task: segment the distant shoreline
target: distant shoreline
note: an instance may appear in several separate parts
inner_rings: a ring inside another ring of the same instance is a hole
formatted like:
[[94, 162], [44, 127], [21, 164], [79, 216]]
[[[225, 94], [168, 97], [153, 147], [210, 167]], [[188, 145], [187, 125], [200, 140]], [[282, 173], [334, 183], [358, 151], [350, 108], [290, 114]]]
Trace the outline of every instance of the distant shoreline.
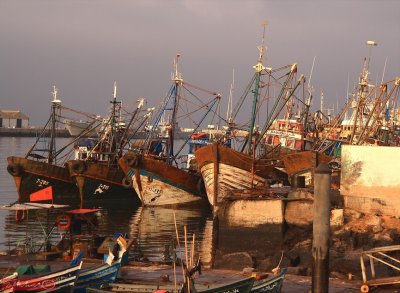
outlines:
[[[41, 128], [0, 128], [0, 137], [37, 137], [42, 133], [43, 129]], [[71, 137], [71, 136], [67, 129], [56, 129], [56, 136], [59, 137]], [[48, 137], [50, 136], [50, 131], [46, 130], [44, 135]]]

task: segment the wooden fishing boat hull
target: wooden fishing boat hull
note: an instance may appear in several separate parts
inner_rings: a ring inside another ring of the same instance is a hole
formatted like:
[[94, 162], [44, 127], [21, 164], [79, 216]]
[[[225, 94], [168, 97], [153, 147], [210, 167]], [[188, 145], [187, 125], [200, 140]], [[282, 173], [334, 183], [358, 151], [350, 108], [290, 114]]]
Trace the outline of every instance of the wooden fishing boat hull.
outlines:
[[288, 154], [282, 157], [283, 162], [285, 167], [285, 170], [290, 178], [294, 176], [299, 175], [306, 177], [308, 183], [310, 183], [305, 185], [311, 184], [312, 180], [311, 178], [313, 169], [317, 167], [321, 163], [328, 163], [333, 160], [333, 158], [323, 153], [318, 152], [314, 151], [304, 151]]
[[236, 151], [220, 144], [213, 144], [199, 149], [194, 153], [203, 178], [208, 198], [210, 204], [214, 205], [215, 201], [220, 202], [234, 190], [239, 189], [248, 189], [257, 186], [265, 186], [266, 180], [278, 176], [273, 164], [274, 160], [266, 160], [257, 162], [252, 165], [252, 158], [245, 154]]
[[138, 203], [138, 198], [134, 188], [123, 186], [122, 181], [125, 175], [118, 166], [109, 166], [102, 164], [88, 161], [76, 160], [71, 160], [66, 163], [71, 177], [76, 184], [78, 188], [82, 206], [86, 203], [106, 204], [115, 202], [116, 200], [125, 199], [132, 199], [133, 203]]
[[18, 194], [18, 202], [21, 203], [30, 202], [30, 195], [51, 186], [53, 192], [52, 201], [57, 204], [68, 204], [79, 203], [79, 190], [71, 179], [70, 175], [67, 168], [43, 162], [28, 159], [21, 157], [16, 157], [12, 156], [7, 158], [8, 165], [7, 169], [12, 176], [15, 182]]
[[118, 160], [121, 168], [128, 177], [132, 179], [132, 184], [143, 204], [150, 206], [177, 205], [193, 204], [202, 202], [206, 202], [204, 184], [200, 175], [196, 173], [190, 173], [170, 165], [163, 161], [155, 159], [149, 156], [140, 156], [136, 167], [128, 165], [128, 162], [132, 164], [128, 153]]
[[9, 281], [12, 287], [13, 292], [72, 292], [77, 278], [77, 275], [80, 269], [82, 264], [80, 264], [75, 266], [54, 272], [49, 273], [38, 276], [27, 278], [21, 278], [13, 279]]
[[277, 275], [267, 279], [256, 281], [253, 286], [251, 290], [251, 293], [280, 293], [283, 285], [284, 279], [285, 276], [287, 272], [287, 268], [285, 268], [281, 270], [281, 272]]
[[106, 285], [115, 281], [121, 266], [121, 261], [117, 260], [110, 265], [106, 264], [102, 264], [94, 267], [80, 270], [75, 286], [74, 292], [87, 292], [86, 288], [90, 287], [95, 288], [99, 288], [103, 285]]

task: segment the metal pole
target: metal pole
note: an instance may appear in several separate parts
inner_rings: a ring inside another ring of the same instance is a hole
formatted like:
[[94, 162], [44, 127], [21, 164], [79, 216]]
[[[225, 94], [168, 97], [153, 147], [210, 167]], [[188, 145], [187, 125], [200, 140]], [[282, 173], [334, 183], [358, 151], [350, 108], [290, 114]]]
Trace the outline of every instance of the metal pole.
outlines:
[[330, 195], [331, 175], [331, 171], [326, 163], [322, 163], [315, 169], [314, 182], [314, 209], [313, 232], [313, 237], [312, 254], [313, 258], [312, 291], [314, 293], [324, 293], [329, 291], [329, 249], [330, 227]]

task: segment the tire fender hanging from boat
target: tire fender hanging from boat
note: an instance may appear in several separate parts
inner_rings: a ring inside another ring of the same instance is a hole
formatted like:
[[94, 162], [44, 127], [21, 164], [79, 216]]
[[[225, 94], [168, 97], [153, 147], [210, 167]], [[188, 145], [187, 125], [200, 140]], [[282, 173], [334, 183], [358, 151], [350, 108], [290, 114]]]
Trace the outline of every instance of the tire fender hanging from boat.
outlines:
[[85, 162], [78, 160], [79, 161], [74, 161], [72, 165], [72, 168], [74, 172], [79, 173], [79, 174], [84, 172], [85, 170], [86, 172], [86, 166]]
[[22, 171], [22, 167], [20, 165], [12, 163], [10, 163], [7, 167], [7, 171], [13, 176], [17, 176], [21, 175]]
[[126, 175], [122, 180], [122, 182], [121, 182], [123, 186], [123, 187], [127, 188], [131, 188], [133, 183], [132, 177], [128, 175]]

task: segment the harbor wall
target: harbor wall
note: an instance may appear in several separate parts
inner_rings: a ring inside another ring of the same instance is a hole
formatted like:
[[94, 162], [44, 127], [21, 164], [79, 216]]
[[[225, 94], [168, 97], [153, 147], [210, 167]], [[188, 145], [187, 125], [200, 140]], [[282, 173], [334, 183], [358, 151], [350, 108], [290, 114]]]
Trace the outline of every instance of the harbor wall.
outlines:
[[398, 163], [400, 160], [400, 147], [392, 147], [358, 146], [342, 145], [341, 164], [341, 182], [340, 191], [344, 199], [345, 208], [349, 208], [368, 214], [372, 213], [393, 216], [398, 216], [400, 213], [400, 166]]
[[[0, 136], [7, 137], [37, 137], [42, 133], [43, 129], [41, 128], [0, 128]], [[56, 132], [56, 136], [59, 137], [70, 137], [70, 135], [67, 129], [57, 129]], [[51, 131], [47, 130], [45, 132], [45, 136], [50, 136], [50, 132]]]

